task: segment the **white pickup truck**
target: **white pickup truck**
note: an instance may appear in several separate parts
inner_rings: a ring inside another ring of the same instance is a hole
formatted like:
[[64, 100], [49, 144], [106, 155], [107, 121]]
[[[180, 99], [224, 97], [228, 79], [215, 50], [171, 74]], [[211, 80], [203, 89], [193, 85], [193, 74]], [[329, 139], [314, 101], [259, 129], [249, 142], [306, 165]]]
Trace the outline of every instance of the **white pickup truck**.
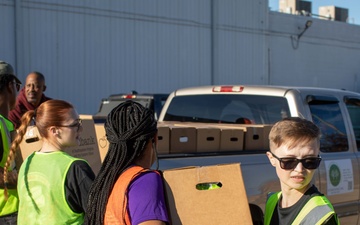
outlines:
[[[285, 117], [301, 117], [312, 121], [320, 127], [322, 133], [321, 144], [321, 156], [323, 160], [314, 177], [314, 183], [330, 200], [334, 206], [342, 224], [360, 224], [359, 212], [360, 208], [360, 93], [334, 89], [295, 87], [265, 86], [206, 86], [180, 89], [170, 94], [162, 110], [158, 122], [171, 121], [201, 123], [227, 123], [231, 124], [244, 123], [271, 125]], [[261, 213], [264, 209], [267, 193], [280, 190], [279, 182], [274, 169], [270, 164], [265, 154], [268, 149], [248, 150], [246, 148], [242, 150], [227, 152], [222, 151], [178, 154], [165, 154], [159, 155], [159, 170], [189, 166], [198, 166], [240, 162], [246, 190], [254, 224], [262, 224]]]

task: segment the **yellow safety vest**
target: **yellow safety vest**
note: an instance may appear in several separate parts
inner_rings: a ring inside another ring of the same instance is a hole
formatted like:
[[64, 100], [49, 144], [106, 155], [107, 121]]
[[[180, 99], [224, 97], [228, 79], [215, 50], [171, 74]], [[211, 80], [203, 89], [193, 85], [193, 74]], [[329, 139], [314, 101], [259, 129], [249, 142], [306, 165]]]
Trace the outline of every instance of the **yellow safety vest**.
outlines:
[[20, 203], [18, 215], [18, 224], [35, 225], [40, 224], [55, 225], [60, 224], [75, 225], [83, 224], [84, 218], [84, 213], [77, 213], [72, 210], [66, 200], [65, 191], [66, 175], [71, 165], [74, 161], [79, 159], [73, 157], [62, 151], [55, 151], [57, 152], [45, 153], [34, 152], [24, 161], [19, 171], [18, 187]]
[[[4, 168], [7, 158], [9, 154], [11, 140], [11, 136], [10, 132], [14, 130], [14, 126], [11, 122], [1, 115], [0, 116], [0, 130], [2, 142], [3, 155], [0, 162], [0, 167]], [[8, 189], [8, 198], [6, 201], [4, 194], [4, 189], [0, 188], [0, 217], [8, 215], [17, 212], [19, 203], [17, 191], [16, 189]], [[9, 171], [13, 170], [9, 167]]]
[[[340, 223], [336, 215], [332, 205], [329, 201], [325, 196], [314, 196], [305, 204], [301, 210], [292, 223], [292, 225], [305, 224], [309, 224], [320, 225], [329, 218], [330, 215], [335, 215], [337, 220], [337, 224], [341, 224]], [[269, 225], [271, 221], [272, 216], [276, 206], [281, 196], [281, 192], [278, 192], [271, 195], [268, 199], [266, 204], [264, 221], [264, 225]]]

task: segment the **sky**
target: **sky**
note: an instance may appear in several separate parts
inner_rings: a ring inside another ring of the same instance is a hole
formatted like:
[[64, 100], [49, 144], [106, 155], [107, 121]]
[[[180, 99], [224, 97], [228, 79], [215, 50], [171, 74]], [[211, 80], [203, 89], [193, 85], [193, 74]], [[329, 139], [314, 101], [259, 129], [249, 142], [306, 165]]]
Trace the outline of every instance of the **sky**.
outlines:
[[[305, 0], [312, 2], [312, 13], [314, 14], [318, 14], [318, 8], [321, 6], [336, 6], [342, 8], [346, 8], [348, 9], [349, 17], [349, 23], [351, 24], [355, 24], [360, 25], [360, 0]], [[274, 11], [278, 11], [279, 9], [279, 0], [269, 0], [269, 4], [270, 10]]]

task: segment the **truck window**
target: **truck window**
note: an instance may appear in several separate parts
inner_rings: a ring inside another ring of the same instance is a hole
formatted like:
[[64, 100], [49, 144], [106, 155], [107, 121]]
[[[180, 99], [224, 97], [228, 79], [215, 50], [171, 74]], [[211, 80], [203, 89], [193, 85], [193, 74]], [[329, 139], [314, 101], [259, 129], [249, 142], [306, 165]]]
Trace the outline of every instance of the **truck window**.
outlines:
[[281, 119], [290, 115], [290, 113], [286, 99], [282, 97], [247, 95], [233, 95], [220, 94], [218, 95], [213, 94], [209, 95], [177, 96], [172, 99], [172, 100], [168, 108], [163, 121], [201, 122], [208, 123], [219, 123], [242, 124], [273, 124]]
[[358, 151], [360, 151], [360, 99], [350, 98], [345, 98], [345, 101], [348, 112], [351, 120], [355, 138]]
[[111, 101], [106, 100], [102, 101], [101, 107], [99, 111], [96, 115], [97, 116], [102, 116], [106, 118], [109, 113], [110, 113], [112, 109], [116, 107], [118, 105], [122, 103], [124, 101]]
[[322, 134], [321, 139], [321, 145], [320, 150], [323, 152], [335, 152], [348, 151], [348, 141], [345, 126], [344, 120], [340, 110], [339, 104], [338, 102], [324, 101], [319, 102], [315, 101], [313, 102], [309, 102], [309, 105], [313, 121], [320, 129]]
[[144, 99], [128, 99], [124, 98], [122, 99], [118, 99], [104, 100], [99, 111], [96, 115], [97, 116], [107, 116], [111, 111], [113, 109], [120, 104], [126, 101], [131, 100], [135, 101], [145, 107], [148, 108], [152, 109], [151, 106], [151, 99], [148, 98]]

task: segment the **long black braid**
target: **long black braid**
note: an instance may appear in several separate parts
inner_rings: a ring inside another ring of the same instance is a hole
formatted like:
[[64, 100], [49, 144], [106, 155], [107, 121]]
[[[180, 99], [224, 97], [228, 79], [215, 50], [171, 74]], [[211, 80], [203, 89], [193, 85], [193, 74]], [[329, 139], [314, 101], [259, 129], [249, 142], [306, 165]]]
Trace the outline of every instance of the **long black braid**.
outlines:
[[149, 140], [151, 140], [155, 136], [157, 129], [157, 124], [152, 111], [133, 101], [126, 101], [115, 108], [110, 112], [105, 123], [105, 128], [107, 139], [110, 143], [108, 151], [101, 168], [89, 192], [89, 198], [85, 215], [85, 220], [84, 224], [88, 224], [99, 225], [103, 224], [107, 201], [114, 185], [121, 173], [134, 162], [134, 160], [141, 156]]

